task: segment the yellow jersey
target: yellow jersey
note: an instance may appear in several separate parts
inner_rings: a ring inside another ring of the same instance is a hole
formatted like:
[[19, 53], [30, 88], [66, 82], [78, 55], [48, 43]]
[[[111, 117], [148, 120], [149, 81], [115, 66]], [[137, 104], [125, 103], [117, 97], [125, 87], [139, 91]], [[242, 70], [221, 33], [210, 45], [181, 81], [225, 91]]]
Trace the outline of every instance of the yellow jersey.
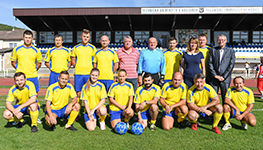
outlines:
[[166, 69], [164, 79], [167, 80], [172, 80], [173, 74], [176, 72], [180, 72], [180, 66], [183, 54], [181, 51], [176, 49], [175, 51], [172, 51], [168, 49], [163, 52], [164, 54], [165, 59], [166, 63]]
[[52, 110], [57, 110], [61, 109], [66, 106], [69, 102], [69, 97], [74, 98], [77, 96], [73, 86], [69, 83], [67, 83], [67, 84], [64, 88], [60, 88], [58, 84], [58, 82], [55, 83], [50, 85], [47, 90], [45, 98], [46, 101], [50, 101], [51, 102], [51, 106], [50, 106]]
[[30, 97], [38, 95], [36, 94], [35, 85], [30, 81], [26, 81], [25, 86], [24, 85], [23, 89], [18, 89], [20, 88], [16, 85], [13, 85], [10, 89], [8, 93], [8, 95], [6, 101], [12, 103], [16, 100], [16, 104], [20, 105], [24, 103], [29, 100]]
[[99, 49], [95, 54], [94, 61], [92, 62], [97, 63], [97, 67], [100, 71], [99, 81], [100, 80], [113, 80], [114, 78], [113, 73], [114, 75], [113, 69], [115, 63], [119, 62], [118, 56], [117, 56], [116, 52], [110, 49], [106, 50]]
[[218, 96], [214, 89], [209, 85], [205, 83], [202, 90], [197, 90], [196, 86], [194, 85], [188, 90], [187, 103], [193, 103], [197, 105], [198, 107], [202, 107], [208, 104], [210, 100], [210, 99], [214, 98]]
[[104, 84], [103, 84], [98, 81], [97, 82], [95, 85], [90, 85], [90, 88], [88, 92], [87, 90], [87, 86], [86, 84], [82, 87], [80, 99], [88, 102], [89, 109], [91, 110], [96, 106], [97, 106], [100, 101], [100, 100], [108, 98], [107, 97], [107, 95], [106, 90]]
[[78, 75], [89, 75], [92, 68], [93, 68], [93, 64], [92, 64], [95, 54], [97, 50], [95, 46], [89, 43], [86, 45], [84, 45], [81, 43], [75, 46], [74, 47], [71, 56], [76, 58], [75, 65], [75, 74]]
[[62, 71], [67, 71], [69, 69], [68, 66], [68, 62], [71, 61], [70, 55], [71, 57], [71, 51], [68, 49], [64, 47], [58, 49], [55, 47], [51, 47], [47, 52], [44, 59], [45, 62], [49, 62], [50, 64], [50, 70], [56, 73], [60, 73]]
[[[122, 85], [117, 82], [116, 82], [112, 84], [109, 90], [108, 96], [114, 99], [117, 103], [121, 105], [125, 105], [128, 106], [129, 102], [129, 98], [134, 95], [134, 92], [132, 84], [128, 82], [126, 82]], [[109, 107], [111, 111], [119, 111], [120, 109], [120, 108], [116, 106], [111, 103], [109, 103]]]
[[237, 108], [242, 112], [244, 112], [247, 108], [249, 104], [251, 104], [255, 103], [254, 99], [254, 95], [252, 91], [248, 88], [246, 87], [242, 87], [244, 88], [240, 91], [237, 91], [235, 87], [233, 86], [228, 89], [225, 97], [230, 99]]
[[11, 61], [15, 61], [17, 62], [16, 67], [16, 72], [23, 72], [26, 76], [28, 78], [33, 78], [38, 77], [37, 73], [37, 69], [36, 62], [42, 63], [42, 57], [41, 53], [35, 46], [31, 45], [30, 47], [26, 47], [23, 45], [19, 45], [13, 49], [10, 59]]
[[[207, 77], [208, 69], [208, 64], [209, 54], [211, 47], [207, 45], [206, 47], [200, 47], [199, 49], [200, 53], [201, 51], [204, 57], [206, 70], [206, 75]], [[200, 68], [202, 71], [201, 65], [200, 63]]]
[[[180, 86], [176, 88], [173, 86], [173, 82], [169, 82], [165, 84], [164, 85], [162, 89], [161, 98], [164, 98], [165, 99], [165, 103], [169, 105], [169, 106], [173, 105], [177, 103], [181, 100], [186, 100], [187, 92], [188, 88], [186, 84], [182, 82]], [[164, 108], [163, 108], [164, 110], [166, 109]]]
[[[158, 98], [159, 100], [160, 96], [160, 87], [155, 84], [151, 84], [153, 85], [148, 89], [146, 89], [144, 85], [143, 85], [138, 88], [137, 88], [134, 100], [135, 105], [136, 104], [140, 104], [145, 101], [149, 101], [153, 100], [154, 97]], [[142, 110], [140, 111], [143, 112], [149, 109], [150, 107], [150, 105], [146, 104]]]

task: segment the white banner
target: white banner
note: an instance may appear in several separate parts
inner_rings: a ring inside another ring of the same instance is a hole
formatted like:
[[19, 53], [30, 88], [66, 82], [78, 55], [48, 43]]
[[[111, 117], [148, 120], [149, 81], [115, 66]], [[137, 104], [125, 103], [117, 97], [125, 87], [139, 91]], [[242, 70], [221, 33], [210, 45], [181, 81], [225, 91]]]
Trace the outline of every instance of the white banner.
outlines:
[[141, 14], [262, 14], [262, 9], [263, 7], [173, 7], [159, 8], [155, 7], [157, 8], [141, 8]]

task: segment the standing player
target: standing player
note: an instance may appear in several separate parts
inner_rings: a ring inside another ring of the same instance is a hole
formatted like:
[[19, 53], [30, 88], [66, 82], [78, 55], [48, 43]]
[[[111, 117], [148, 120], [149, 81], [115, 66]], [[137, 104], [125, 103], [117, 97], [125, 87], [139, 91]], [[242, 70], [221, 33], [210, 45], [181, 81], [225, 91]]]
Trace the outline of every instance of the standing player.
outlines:
[[255, 102], [254, 99], [254, 95], [252, 91], [248, 88], [244, 86], [244, 78], [240, 76], [235, 77], [233, 81], [235, 85], [229, 88], [225, 97], [224, 112], [224, 116], [226, 123], [223, 127], [222, 129], [225, 130], [231, 129], [232, 127], [230, 123], [230, 117], [233, 118], [235, 117], [237, 120], [241, 121], [242, 128], [246, 130], [248, 129], [247, 123], [248, 124], [253, 127], [255, 126], [257, 121], [256, 118], [251, 112], [253, 108]]
[[86, 126], [87, 129], [91, 131], [95, 130], [96, 126], [97, 115], [100, 119], [100, 129], [102, 130], [106, 130], [105, 121], [107, 114], [107, 110], [105, 106], [104, 105], [106, 97], [107, 99], [107, 94], [104, 85], [98, 81], [97, 80], [99, 76], [99, 71], [97, 68], [93, 68], [91, 71], [89, 80], [87, 82], [83, 87], [81, 92], [81, 96], [80, 99], [84, 101], [84, 105], [86, 110], [86, 112], [84, 115], [85, 122]]
[[263, 57], [260, 58], [261, 63], [256, 67], [256, 72], [255, 79], [257, 79], [257, 85], [258, 91], [259, 91], [261, 95], [261, 99], [263, 99]]
[[144, 129], [147, 127], [148, 122], [148, 118], [151, 118], [150, 124], [150, 130], [154, 131], [156, 127], [155, 126], [156, 121], [158, 114], [159, 109], [157, 105], [158, 100], [160, 97], [160, 88], [158, 85], [154, 84], [153, 83], [154, 79], [152, 77], [150, 73], [145, 73], [143, 77], [143, 83], [145, 83], [136, 90], [136, 95], [134, 101], [136, 109], [136, 111], [138, 115], [138, 122], [139, 122], [143, 125]]
[[[55, 129], [55, 125], [57, 124], [57, 118], [67, 118], [68, 116], [68, 121], [66, 125], [65, 124], [65, 129], [68, 129], [73, 131], [77, 131], [77, 129], [72, 125], [78, 114], [80, 109], [80, 105], [77, 101], [77, 97], [73, 86], [69, 83], [68, 84], [69, 77], [69, 73], [66, 71], [62, 71], [59, 75], [58, 80], [59, 78], [59, 81], [55, 83], [50, 85], [47, 90], [45, 98], [46, 102], [46, 114], [45, 118], [52, 131]], [[71, 96], [72, 100], [69, 104], [69, 97]]]
[[63, 71], [68, 71], [68, 70], [71, 66], [71, 57], [70, 59], [71, 54], [70, 50], [62, 46], [63, 42], [63, 37], [60, 35], [55, 35], [54, 38], [55, 47], [50, 48], [47, 52], [44, 59], [45, 63], [46, 66], [51, 70], [49, 78], [49, 86], [54, 83], [57, 82], [58, 82], [58, 77], [60, 72]]
[[93, 61], [94, 63], [94, 67], [97, 67], [100, 71], [99, 81], [105, 85], [106, 89], [107, 93], [108, 92], [111, 85], [114, 81], [113, 82], [114, 76], [114, 72], [116, 72], [118, 67], [118, 64], [119, 60], [117, 55], [115, 51], [111, 50], [108, 46], [110, 42], [109, 37], [105, 35], [103, 35], [100, 41], [102, 48], [95, 53], [95, 57]]
[[124, 122], [126, 122], [128, 127], [129, 127], [129, 123], [128, 122], [133, 115], [134, 115], [134, 112], [131, 107], [132, 107], [134, 92], [133, 88], [131, 83], [125, 81], [127, 76], [126, 70], [122, 69], [118, 71], [118, 77], [119, 81], [112, 84], [109, 90], [108, 97], [109, 95], [109, 102], [110, 114], [111, 118], [110, 120], [112, 128], [114, 129], [116, 124], [121, 121], [121, 116], [123, 116], [125, 117]]
[[[31, 120], [31, 132], [34, 133], [38, 131], [37, 126], [37, 121], [39, 113], [38, 109], [38, 105], [36, 99], [36, 92], [34, 84], [30, 81], [26, 81], [26, 77], [24, 73], [20, 72], [16, 72], [18, 73], [15, 73], [14, 78], [16, 84], [11, 87], [8, 94], [6, 101], [6, 109], [3, 114], [4, 118], [11, 122], [11, 121], [15, 121], [20, 122], [16, 125], [18, 129], [23, 127], [25, 120], [23, 119], [23, 115], [30, 114]], [[17, 104], [13, 105], [12, 104], [15, 100]]]
[[193, 130], [197, 130], [197, 121], [199, 117], [203, 117], [210, 116], [213, 114], [213, 126], [212, 130], [216, 132], [214, 133], [221, 134], [221, 132], [217, 126], [223, 114], [223, 108], [221, 104], [218, 96], [214, 89], [209, 85], [205, 83], [205, 76], [201, 73], [199, 73], [194, 76], [194, 84], [188, 91], [187, 101], [189, 109], [190, 109], [188, 116], [189, 121], [192, 123], [192, 128]]
[[172, 81], [173, 75], [175, 72], [179, 72], [180, 70], [180, 66], [183, 54], [181, 51], [176, 48], [177, 43], [177, 39], [173, 37], [172, 37], [168, 40], [169, 46], [169, 48], [163, 52], [164, 54], [165, 59], [166, 63], [166, 69], [164, 78], [164, 82], [166, 83]]
[[79, 98], [81, 93], [82, 86], [86, 83], [90, 76], [89, 74], [93, 66], [92, 60], [94, 59], [95, 52], [97, 51], [95, 46], [89, 43], [90, 37], [91, 39], [90, 32], [90, 31], [86, 29], [83, 29], [81, 36], [82, 42], [74, 47], [71, 56], [71, 61], [74, 68], [75, 66], [74, 81], [74, 86], [77, 93], [77, 97]]
[[182, 122], [186, 117], [188, 113], [188, 108], [186, 105], [186, 97], [188, 88], [184, 82], [183, 84], [183, 78], [181, 73], [180, 72], [176, 72], [173, 76], [172, 81], [167, 83], [163, 86], [161, 95], [160, 102], [163, 107], [163, 109], [162, 126], [164, 130], [169, 130], [173, 127], [174, 121], [175, 116], [177, 115], [178, 117], [177, 122], [178, 120], [178, 126], [181, 130], [185, 128]]
[[[204, 57], [205, 62], [206, 74], [207, 76], [208, 70], [208, 66], [209, 52], [211, 48], [211, 47], [207, 45], [207, 39], [206, 35], [202, 33], [202, 34], [199, 35], [199, 42], [200, 46], [199, 51], [202, 52], [202, 53]], [[201, 65], [200, 63], [200, 67], [201, 69]]]

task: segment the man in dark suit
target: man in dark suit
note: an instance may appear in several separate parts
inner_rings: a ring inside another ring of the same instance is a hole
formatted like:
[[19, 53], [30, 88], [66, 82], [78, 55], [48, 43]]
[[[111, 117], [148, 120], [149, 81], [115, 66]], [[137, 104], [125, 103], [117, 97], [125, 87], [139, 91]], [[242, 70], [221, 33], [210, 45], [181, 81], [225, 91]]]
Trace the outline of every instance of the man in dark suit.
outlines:
[[209, 55], [208, 66], [207, 83], [211, 85], [215, 90], [218, 94], [219, 86], [221, 91], [221, 96], [224, 104], [224, 102], [226, 92], [229, 87], [231, 80], [231, 73], [233, 69], [235, 62], [235, 52], [232, 48], [226, 47], [227, 39], [225, 35], [219, 35], [217, 39], [218, 46], [210, 50]]

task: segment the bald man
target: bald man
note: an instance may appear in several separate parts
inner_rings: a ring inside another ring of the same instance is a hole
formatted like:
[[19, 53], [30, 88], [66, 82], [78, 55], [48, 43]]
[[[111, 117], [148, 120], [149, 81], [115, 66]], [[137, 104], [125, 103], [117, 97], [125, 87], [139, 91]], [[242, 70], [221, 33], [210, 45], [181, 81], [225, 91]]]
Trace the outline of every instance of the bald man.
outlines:
[[93, 62], [94, 62], [94, 67], [97, 67], [100, 71], [100, 75], [98, 79], [98, 81], [99, 81], [104, 84], [107, 92], [108, 92], [109, 89], [111, 85], [114, 81], [114, 72], [116, 72], [118, 65], [119, 60], [117, 55], [115, 51], [110, 49], [108, 46], [110, 42], [109, 38], [107, 35], [103, 35], [100, 41], [102, 48], [98, 50], [95, 54]]
[[165, 58], [163, 54], [162, 50], [156, 48], [157, 44], [157, 42], [156, 38], [152, 37], [151, 37], [148, 42], [148, 49], [145, 49], [141, 51], [138, 62], [138, 81], [139, 85], [142, 85], [142, 76], [146, 73], [151, 73], [154, 80], [153, 83], [162, 86], [164, 83], [164, 78], [166, 66]]
[[163, 108], [162, 126], [164, 130], [170, 130], [173, 126], [175, 117], [178, 116], [178, 126], [180, 129], [184, 129], [185, 127], [182, 123], [188, 113], [188, 109], [186, 105], [186, 97], [188, 88], [186, 84], [181, 81], [183, 81], [182, 74], [179, 72], [174, 73], [174, 74], [171, 82], [168, 82], [163, 86], [160, 99], [160, 102]]

